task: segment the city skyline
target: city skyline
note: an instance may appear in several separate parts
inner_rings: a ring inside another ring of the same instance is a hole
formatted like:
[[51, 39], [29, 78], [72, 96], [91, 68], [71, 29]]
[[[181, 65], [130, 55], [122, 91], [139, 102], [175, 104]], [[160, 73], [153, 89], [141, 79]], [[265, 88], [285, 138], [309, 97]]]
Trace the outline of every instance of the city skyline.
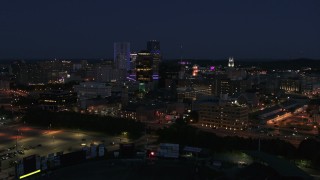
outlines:
[[0, 3], [0, 37], [1, 41], [0, 50], [0, 59], [31, 58], [113, 58], [113, 42], [130, 42], [132, 51], [136, 52], [146, 49], [146, 42], [150, 40], [157, 40], [161, 42], [161, 51], [164, 59], [185, 58], [214, 59], [224, 59], [232, 56], [238, 59], [250, 58], [285, 59], [305, 58], [320, 59], [319, 35], [320, 27], [318, 23], [320, 3], [314, 0], [306, 1], [293, 1], [285, 0], [280, 2], [275, 0], [269, 1], [243, 1], [239, 2], [232, 0], [220, 2], [212, 1], [204, 1], [200, 3], [179, 0], [173, 1], [163, 1], [155, 5], [143, 0], [138, 2], [125, 1], [109, 3], [97, 0], [88, 2], [82, 1], [66, 1], [43, 2], [35, 0], [26, 2], [9, 1]]

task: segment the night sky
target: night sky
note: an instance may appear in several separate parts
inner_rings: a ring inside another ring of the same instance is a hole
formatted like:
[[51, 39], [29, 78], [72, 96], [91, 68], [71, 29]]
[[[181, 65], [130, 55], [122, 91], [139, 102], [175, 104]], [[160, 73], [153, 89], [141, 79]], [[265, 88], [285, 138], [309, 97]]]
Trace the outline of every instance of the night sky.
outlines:
[[[304, 57], [320, 59], [320, 0], [314, 0], [169, 0], [152, 1], [148, 0], [24, 0], [0, 0], [0, 59], [11, 58], [113, 58], [113, 43], [119, 41], [126, 41], [131, 43], [131, 49], [135, 51], [146, 49], [146, 41], [153, 39], [161, 41], [161, 49], [165, 58], [178, 58], [182, 56], [188, 58], [194, 58], [219, 59], [233, 56], [237, 59], [252, 58], [283, 58], [287, 59]], [[183, 47], [182, 54], [180, 49], [181, 43]]]

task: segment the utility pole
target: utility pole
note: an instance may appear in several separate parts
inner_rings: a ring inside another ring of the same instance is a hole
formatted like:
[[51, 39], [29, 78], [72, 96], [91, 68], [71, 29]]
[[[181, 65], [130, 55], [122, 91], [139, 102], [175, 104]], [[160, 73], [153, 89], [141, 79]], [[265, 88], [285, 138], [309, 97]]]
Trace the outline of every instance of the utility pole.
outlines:
[[18, 141], [19, 129], [17, 129], [16, 142], [16, 152], [18, 149]]
[[258, 139], [259, 137], [258, 142], [258, 152], [260, 152], [261, 148], [261, 132], [259, 127], [258, 125], [259, 134]]
[[147, 129], [147, 123], [145, 119], [144, 123], [145, 121], [144, 125], [145, 123], [145, 136], [146, 140], [145, 145], [145, 161], [149, 156], [148, 151], [147, 146], [148, 148], [148, 144]]
[[147, 124], [145, 119], [145, 136], [147, 139], [146, 138], [145, 150], [147, 147], [148, 142], [147, 133]]

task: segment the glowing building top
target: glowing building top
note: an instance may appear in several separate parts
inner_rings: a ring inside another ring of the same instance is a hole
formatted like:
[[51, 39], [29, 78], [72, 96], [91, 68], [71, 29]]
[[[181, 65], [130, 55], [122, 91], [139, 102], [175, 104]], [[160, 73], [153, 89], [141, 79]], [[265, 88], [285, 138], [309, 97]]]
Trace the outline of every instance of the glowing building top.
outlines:
[[234, 67], [234, 58], [233, 57], [229, 57], [228, 66], [229, 67]]

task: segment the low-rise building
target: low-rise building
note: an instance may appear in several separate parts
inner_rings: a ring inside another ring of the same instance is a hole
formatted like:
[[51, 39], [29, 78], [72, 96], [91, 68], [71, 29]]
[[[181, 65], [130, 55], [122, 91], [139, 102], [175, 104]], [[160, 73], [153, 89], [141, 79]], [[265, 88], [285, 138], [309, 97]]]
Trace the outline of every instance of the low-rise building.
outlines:
[[107, 84], [108, 83], [90, 82], [83, 82], [78, 85], [76, 85], [74, 86], [74, 90], [77, 94], [78, 100], [79, 105], [81, 109], [86, 109], [88, 106], [87, 100], [94, 99], [104, 99], [111, 96], [111, 85]]
[[79, 84], [74, 86], [74, 91], [77, 92], [78, 98], [81, 99], [89, 99], [96, 98], [98, 97], [103, 98], [111, 96], [111, 87], [110, 85], [106, 83], [90, 82], [83, 82]]
[[56, 111], [68, 108], [73, 106], [76, 105], [77, 101], [77, 98], [76, 93], [71, 92], [67, 91], [51, 91], [49, 92], [41, 93], [40, 92], [38, 101], [41, 108], [45, 110], [51, 110]]

